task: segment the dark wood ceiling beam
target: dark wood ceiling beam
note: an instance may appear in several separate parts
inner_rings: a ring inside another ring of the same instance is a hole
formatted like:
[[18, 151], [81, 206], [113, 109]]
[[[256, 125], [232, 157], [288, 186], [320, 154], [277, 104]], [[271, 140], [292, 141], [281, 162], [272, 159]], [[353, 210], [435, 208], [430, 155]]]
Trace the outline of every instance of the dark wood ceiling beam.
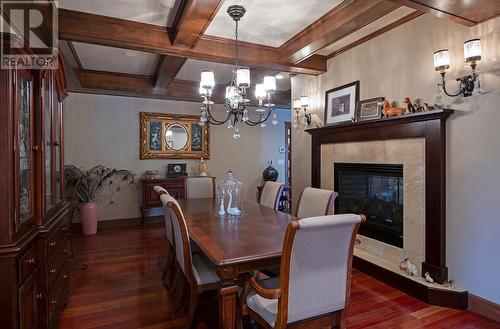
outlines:
[[[113, 95], [142, 97], [157, 98], [195, 102], [201, 102], [201, 98], [199, 94], [199, 87], [198, 82], [174, 79], [165, 93], [159, 93], [155, 89], [152, 79], [147, 76], [134, 75], [100, 71], [88, 70], [74, 70], [75, 73], [80, 83], [81, 88], [75, 87], [68, 89], [72, 92], [95, 93]], [[273, 98], [273, 100], [278, 107], [290, 108], [291, 90], [286, 91], [277, 91]], [[225, 84], [217, 84], [214, 90], [213, 99], [216, 104], [223, 104], [225, 97]], [[257, 103], [254, 99], [251, 104], [256, 106]]]
[[[182, 0], [178, 8], [178, 12], [171, 28], [167, 30], [172, 45], [180, 47], [190, 48], [194, 48], [217, 12], [224, 0], [206, 0], [202, 1], [190, 0]], [[186, 58], [162, 55], [160, 55], [158, 65], [154, 77], [155, 89], [160, 93], [166, 91], [168, 87], [186, 62]]]
[[[224, 63], [233, 64], [235, 60], [234, 40], [207, 36], [202, 36], [194, 49], [180, 47], [171, 45], [168, 35], [163, 27], [88, 13], [59, 9], [59, 37], [63, 40], [74, 41], [128, 49], [166, 55]], [[278, 48], [249, 43], [240, 42], [240, 64], [252, 67], [272, 69], [279, 71], [316, 75], [326, 72], [326, 57], [317, 55], [312, 58], [297, 64], [291, 64], [280, 60]]]
[[411, 20], [424, 14], [424, 13], [419, 11], [415, 11], [383, 27], [355, 41], [331, 53], [326, 57], [329, 59], [342, 53], [374, 38], [397, 27]]
[[281, 61], [293, 63], [299, 63], [308, 58], [321, 49], [339, 40], [400, 7], [400, 5], [386, 0], [345, 0], [332, 10], [313, 23], [282, 45], [279, 49]]

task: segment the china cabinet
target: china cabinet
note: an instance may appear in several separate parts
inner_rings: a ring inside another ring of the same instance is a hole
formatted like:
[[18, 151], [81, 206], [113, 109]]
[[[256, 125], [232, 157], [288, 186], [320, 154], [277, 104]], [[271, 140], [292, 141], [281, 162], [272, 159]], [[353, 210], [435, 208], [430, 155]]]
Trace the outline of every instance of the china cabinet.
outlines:
[[[0, 316], [3, 328], [54, 328], [61, 312], [67, 302], [69, 277], [66, 264], [69, 251], [67, 241], [70, 220], [75, 207], [63, 199], [63, 163], [62, 102], [66, 95], [65, 88], [66, 84], [63, 63], [60, 59], [58, 68], [48, 70], [0, 69], [0, 276]], [[30, 50], [10, 35], [2, 34], [3, 53], [18, 56], [30, 54]]]

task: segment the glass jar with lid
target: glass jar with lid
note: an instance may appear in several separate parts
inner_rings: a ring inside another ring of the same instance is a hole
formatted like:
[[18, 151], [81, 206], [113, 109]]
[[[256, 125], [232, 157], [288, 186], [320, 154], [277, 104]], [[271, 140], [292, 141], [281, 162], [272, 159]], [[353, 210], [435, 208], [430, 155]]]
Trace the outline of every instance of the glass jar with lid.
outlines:
[[216, 183], [216, 189], [217, 207], [216, 216], [220, 218], [228, 218], [232, 219], [239, 218], [244, 216], [243, 203], [243, 185], [241, 182], [234, 178], [232, 171], [228, 171], [225, 175], [224, 179]]

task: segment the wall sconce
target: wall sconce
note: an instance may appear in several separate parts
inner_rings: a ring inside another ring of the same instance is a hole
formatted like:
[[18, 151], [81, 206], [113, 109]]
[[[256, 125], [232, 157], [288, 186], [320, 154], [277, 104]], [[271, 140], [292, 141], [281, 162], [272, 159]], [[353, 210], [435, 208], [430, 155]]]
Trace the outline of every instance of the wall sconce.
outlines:
[[[445, 75], [450, 66], [450, 61], [448, 49], [439, 50], [434, 53], [434, 64], [435, 70], [440, 72], [443, 81], [437, 85], [442, 87], [445, 94], [451, 97], [455, 97], [461, 95], [467, 97], [477, 93], [481, 93], [480, 86], [480, 82], [475, 70], [477, 65], [476, 62], [481, 59], [481, 44], [480, 39], [473, 39], [465, 42], [464, 45], [464, 61], [471, 64], [472, 74], [463, 76], [462, 78], [457, 78], [456, 80], [459, 84], [459, 90], [456, 94], [451, 94], [446, 90]], [[477, 85], [477, 91], [474, 91]]]
[[[295, 111], [294, 128], [298, 128], [300, 126], [309, 127], [312, 121], [312, 115], [308, 112], [309, 100], [307, 96], [302, 96], [298, 99], [293, 100], [293, 107]], [[301, 111], [302, 109], [303, 113], [301, 115]]]

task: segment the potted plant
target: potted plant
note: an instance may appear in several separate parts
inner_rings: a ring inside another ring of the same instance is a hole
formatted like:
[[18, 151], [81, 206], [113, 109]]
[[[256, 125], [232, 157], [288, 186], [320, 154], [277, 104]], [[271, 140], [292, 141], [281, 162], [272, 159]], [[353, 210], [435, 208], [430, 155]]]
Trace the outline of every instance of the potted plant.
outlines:
[[66, 184], [72, 188], [73, 198], [79, 202], [80, 206], [83, 235], [91, 235], [97, 233], [97, 201], [108, 201], [108, 205], [113, 203], [112, 196], [121, 189], [119, 188], [124, 184], [134, 184], [134, 173], [128, 170], [108, 168], [102, 165], [98, 165], [86, 171], [79, 168], [73, 165], [66, 165], [64, 170]]

